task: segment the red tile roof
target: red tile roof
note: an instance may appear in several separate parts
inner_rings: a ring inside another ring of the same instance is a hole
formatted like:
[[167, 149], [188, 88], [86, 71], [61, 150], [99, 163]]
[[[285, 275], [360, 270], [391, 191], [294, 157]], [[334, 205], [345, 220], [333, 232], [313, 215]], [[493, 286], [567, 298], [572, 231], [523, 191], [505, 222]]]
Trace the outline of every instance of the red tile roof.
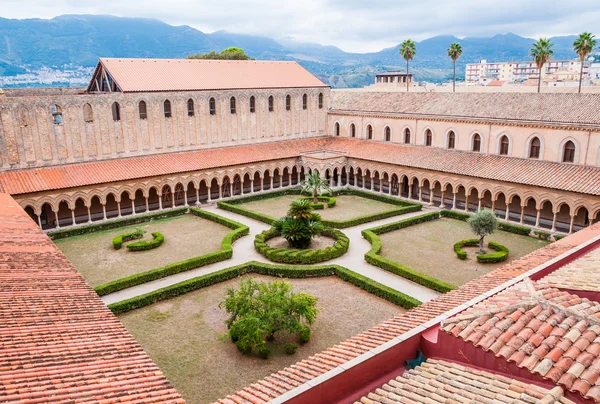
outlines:
[[58, 249], [9, 195], [0, 193], [0, 402], [38, 403], [92, 402], [115, 403], [127, 402], [148, 403], [184, 403], [181, 397], [139, 345], [87, 284]]
[[600, 292], [600, 247], [573, 262], [563, 267], [540, 280], [539, 283], [550, 287], [580, 291], [587, 291]]
[[282, 88], [328, 87], [295, 61], [258, 61], [224, 60], [170, 59], [143, 59], [101, 58], [99, 62], [113, 78], [123, 92], [191, 91], [233, 89]]
[[228, 147], [224, 148], [111, 160], [5, 172], [0, 173], [0, 184], [5, 192], [15, 195], [49, 190], [60, 189], [187, 172], [211, 168], [253, 163], [299, 156], [303, 152], [322, 149], [344, 152], [348, 157], [480, 178], [556, 189], [600, 196], [600, 168], [523, 159], [451, 150], [394, 144], [344, 138], [313, 138]]

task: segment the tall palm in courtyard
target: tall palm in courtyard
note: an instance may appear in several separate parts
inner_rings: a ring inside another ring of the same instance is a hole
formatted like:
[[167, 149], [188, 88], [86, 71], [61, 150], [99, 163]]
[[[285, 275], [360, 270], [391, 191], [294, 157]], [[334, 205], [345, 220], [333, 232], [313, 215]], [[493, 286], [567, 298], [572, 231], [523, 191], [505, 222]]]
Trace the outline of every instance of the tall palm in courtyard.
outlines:
[[313, 203], [318, 203], [318, 196], [323, 193], [332, 193], [332, 191], [328, 184], [328, 180], [320, 177], [319, 172], [315, 170], [306, 176], [306, 179], [300, 183], [303, 192], [311, 193], [313, 197]]
[[592, 51], [596, 44], [595, 36], [588, 32], [584, 32], [576, 39], [573, 45], [574, 49], [579, 56], [580, 57], [581, 65], [579, 84], [579, 93], [581, 93], [583, 74], [583, 70], [585, 59]]
[[551, 49], [553, 45], [548, 38], [541, 38], [534, 43], [532, 49], [530, 50], [530, 54], [533, 58], [535, 63], [539, 70], [538, 93], [541, 91], [542, 71], [544, 65], [550, 61], [551, 57], [554, 53], [552, 49]]
[[407, 87], [407, 93], [409, 90], [409, 61], [413, 59], [416, 53], [416, 44], [412, 39], [408, 39], [403, 41], [400, 47], [399, 53], [406, 61], [406, 71], [407, 75], [406, 79]]
[[456, 62], [458, 58], [462, 55], [462, 47], [459, 43], [455, 42], [450, 45], [450, 46], [448, 50], [448, 56], [452, 59], [453, 63], [453, 92], [455, 92], [456, 74]]

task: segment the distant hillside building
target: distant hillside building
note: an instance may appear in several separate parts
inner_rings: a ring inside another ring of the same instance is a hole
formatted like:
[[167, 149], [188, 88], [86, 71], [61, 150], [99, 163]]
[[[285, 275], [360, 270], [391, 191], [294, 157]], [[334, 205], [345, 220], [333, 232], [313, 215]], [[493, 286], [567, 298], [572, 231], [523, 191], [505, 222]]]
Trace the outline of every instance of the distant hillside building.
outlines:
[[[482, 59], [479, 63], [471, 63], [466, 65], [465, 79], [467, 83], [478, 83], [484, 85], [492, 81], [497, 80], [508, 82], [523, 82], [530, 79], [538, 80], [539, 74], [539, 70], [533, 61], [521, 62], [498, 62], [490, 63]], [[579, 80], [581, 64], [578, 60], [552, 60], [544, 66], [542, 76], [551, 81], [575, 81]], [[589, 79], [589, 67], [586, 63], [584, 66], [584, 79]]]
[[407, 80], [408, 80], [410, 86], [413, 81], [413, 75], [398, 71], [389, 71], [382, 73], [376, 74], [375, 83], [377, 85], [394, 85], [399, 86], [401, 85], [406, 86]]

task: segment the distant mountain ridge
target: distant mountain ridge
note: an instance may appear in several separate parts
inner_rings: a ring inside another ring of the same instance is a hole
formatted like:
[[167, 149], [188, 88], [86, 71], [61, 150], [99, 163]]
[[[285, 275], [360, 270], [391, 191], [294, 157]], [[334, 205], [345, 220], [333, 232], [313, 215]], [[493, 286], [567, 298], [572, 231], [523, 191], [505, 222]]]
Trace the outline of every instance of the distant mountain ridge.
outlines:
[[[207, 34], [188, 26], [172, 26], [161, 21], [152, 19], [118, 17], [107, 15], [64, 15], [51, 19], [31, 19], [17, 20], [0, 18], [0, 75], [8, 76], [22, 73], [27, 69], [38, 69], [45, 66], [61, 69], [65, 66], [78, 66], [89, 67], [95, 65], [99, 57], [132, 57], [181, 58], [194, 53], [203, 53], [213, 50], [219, 51], [230, 46], [239, 46], [255, 59], [278, 60], [296, 60], [326, 83], [336, 87], [357, 87], [372, 83], [375, 73], [391, 69], [405, 69], [404, 61], [398, 56], [398, 46], [371, 53], [348, 53], [336, 47], [309, 43], [299, 43], [285, 40], [279, 41], [264, 37], [231, 33], [222, 31]], [[457, 65], [457, 71], [462, 77], [465, 64], [483, 59], [495, 61], [530, 60], [529, 51], [534, 40], [509, 33], [486, 38], [469, 37], [462, 39], [451, 36], [436, 36], [417, 43], [417, 54], [411, 65], [417, 80], [441, 81], [450, 77], [452, 65], [446, 54], [449, 43], [456, 41], [462, 44], [463, 54]], [[576, 36], [553, 37], [555, 59], [570, 59], [576, 56], [571, 46]]]

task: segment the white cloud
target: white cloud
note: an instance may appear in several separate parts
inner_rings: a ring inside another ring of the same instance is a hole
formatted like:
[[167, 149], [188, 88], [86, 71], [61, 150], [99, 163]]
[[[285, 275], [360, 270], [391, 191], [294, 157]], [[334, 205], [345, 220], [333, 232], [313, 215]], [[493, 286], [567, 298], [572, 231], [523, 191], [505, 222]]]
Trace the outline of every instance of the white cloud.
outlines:
[[279, 38], [292, 38], [298, 41], [336, 45], [347, 51], [360, 52], [377, 51], [384, 47], [392, 46], [409, 37], [419, 40], [439, 34], [450, 34], [458, 36], [487, 36], [511, 31], [523, 36], [560, 35], [575, 34], [584, 30], [597, 31], [600, 18], [600, 2], [596, 0], [502, 0], [422, 0], [417, 2], [402, 0], [314, 0], [292, 1], [270, 0], [222, 0], [218, 1], [198, 0], [147, 0], [143, 2], [127, 0], [2, 0], [1, 16], [7, 18], [49, 18], [62, 14], [111, 14], [120, 16], [157, 18], [173, 25], [189, 25], [206, 32], [220, 30]]

